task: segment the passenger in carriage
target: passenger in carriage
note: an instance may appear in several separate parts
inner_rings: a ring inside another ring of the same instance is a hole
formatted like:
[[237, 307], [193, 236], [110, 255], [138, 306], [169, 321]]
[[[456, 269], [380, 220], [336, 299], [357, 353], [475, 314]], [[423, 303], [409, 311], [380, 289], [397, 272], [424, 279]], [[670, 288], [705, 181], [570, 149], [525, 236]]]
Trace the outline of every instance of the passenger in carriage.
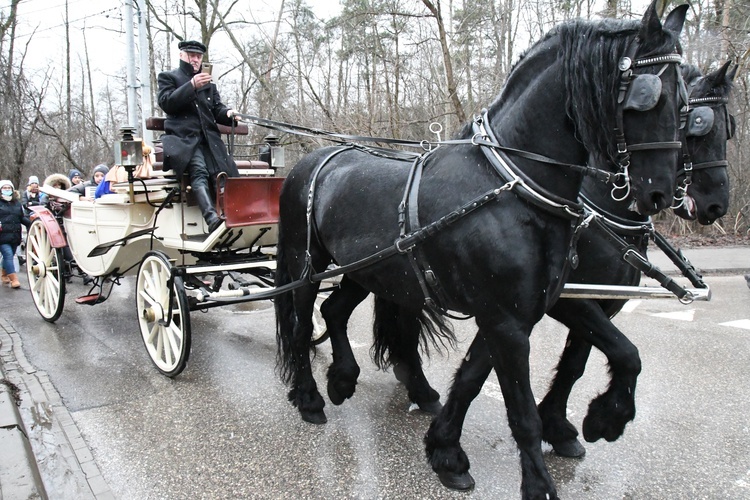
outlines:
[[231, 177], [240, 176], [237, 167], [221, 138], [217, 123], [230, 126], [237, 112], [223, 104], [210, 73], [201, 71], [206, 45], [196, 41], [183, 41], [178, 44], [180, 61], [179, 68], [162, 72], [158, 76], [158, 104], [166, 114], [162, 143], [164, 156], [162, 169], [174, 171], [178, 178], [188, 171], [192, 189], [210, 232], [216, 230], [222, 222], [216, 211], [211, 193], [215, 191], [216, 176], [222, 171]]
[[75, 186], [82, 183], [83, 181], [83, 177], [81, 173], [78, 169], [73, 168], [69, 171], [68, 176], [71, 186]]
[[45, 204], [46, 200], [46, 195], [39, 190], [39, 180], [37, 176], [31, 175], [29, 179], [26, 189], [21, 196], [21, 203], [23, 207], [25, 215], [29, 216], [31, 212], [29, 207], [34, 206], [41, 206]]
[[86, 197], [86, 188], [91, 187], [96, 188], [102, 181], [110, 169], [104, 164], [99, 164], [94, 168], [91, 180], [72, 186], [68, 191], [77, 193], [80, 200], [88, 200], [93, 201], [94, 197]]

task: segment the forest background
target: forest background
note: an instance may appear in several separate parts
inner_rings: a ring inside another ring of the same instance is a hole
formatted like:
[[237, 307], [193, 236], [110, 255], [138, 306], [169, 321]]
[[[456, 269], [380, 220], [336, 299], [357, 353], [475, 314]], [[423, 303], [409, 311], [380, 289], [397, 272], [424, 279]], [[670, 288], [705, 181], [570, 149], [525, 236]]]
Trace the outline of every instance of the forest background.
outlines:
[[[292, 0], [260, 0], [252, 3], [233, 0], [145, 0], [146, 37], [148, 62], [151, 95], [145, 99], [146, 115], [162, 115], [155, 102], [157, 73], [177, 66], [177, 41], [194, 38], [206, 43], [223, 102], [243, 112], [274, 120], [343, 133], [417, 140], [436, 137], [428, 130], [432, 122], [441, 123], [444, 137], [453, 135], [460, 125], [493, 100], [518, 56], [555, 25], [567, 19], [609, 17], [640, 19], [646, 7], [644, 0]], [[96, 2], [98, 13], [81, 16], [75, 0], [55, 0], [55, 5], [63, 14], [54, 35], [42, 33], [38, 20], [42, 0], [0, 0], [0, 178], [11, 178], [22, 190], [29, 175], [46, 176], [76, 168], [87, 174], [99, 163], [113, 164], [113, 144], [127, 120], [124, 4], [118, 1]], [[673, 235], [704, 235], [710, 239], [727, 235], [747, 244], [750, 240], [750, 173], [748, 143], [750, 0], [693, 0], [683, 36], [684, 60], [709, 72], [730, 59], [739, 65], [729, 109], [737, 121], [737, 132], [728, 149], [731, 190], [729, 213], [707, 229], [681, 220], [668, 213], [658, 216], [659, 227]], [[288, 168], [304, 153], [330, 142], [281, 133]], [[271, 130], [252, 126], [250, 135], [238, 141], [248, 156]], [[38, 39], [54, 49], [46, 60], [31, 52]], [[103, 49], [110, 52], [104, 71], [92, 62]], [[660, 6], [668, 11], [681, 1]]]

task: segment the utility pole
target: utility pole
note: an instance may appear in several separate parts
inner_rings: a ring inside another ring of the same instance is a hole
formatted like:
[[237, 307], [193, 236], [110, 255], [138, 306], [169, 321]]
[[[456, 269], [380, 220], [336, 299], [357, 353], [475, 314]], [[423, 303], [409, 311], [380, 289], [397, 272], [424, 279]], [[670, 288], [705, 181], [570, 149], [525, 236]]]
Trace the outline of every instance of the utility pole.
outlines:
[[127, 79], [127, 89], [128, 127], [137, 127], [138, 121], [137, 106], [135, 62], [134, 46], [135, 44], [133, 26], [133, 0], [128, 0], [124, 3], [125, 13], [126, 49]]
[[141, 108], [142, 114], [141, 118], [142, 134], [143, 140], [148, 144], [153, 144], [153, 132], [146, 129], [145, 120], [154, 114], [151, 105], [151, 83], [149, 63], [146, 18], [146, 11], [145, 0], [137, 0], [140, 64], [141, 96]]

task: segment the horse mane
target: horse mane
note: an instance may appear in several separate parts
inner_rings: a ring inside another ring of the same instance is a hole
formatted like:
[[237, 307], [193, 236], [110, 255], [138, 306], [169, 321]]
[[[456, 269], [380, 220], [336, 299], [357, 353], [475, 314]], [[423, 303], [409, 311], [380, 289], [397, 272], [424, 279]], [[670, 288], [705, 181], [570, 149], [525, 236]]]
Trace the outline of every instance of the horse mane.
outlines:
[[[582, 21], [563, 23], [549, 35], [558, 36], [560, 40], [559, 55], [561, 62], [567, 97], [566, 106], [568, 116], [574, 123], [577, 138], [583, 143], [587, 150], [599, 160], [615, 161], [617, 149], [613, 132], [616, 126], [617, 98], [620, 79], [619, 62], [641, 29], [641, 21], [606, 19], [596, 22]], [[648, 39], [638, 50], [638, 58], [672, 52], [680, 41], [669, 32], [664, 31], [660, 40]]]
[[[563, 23], [555, 27], [523, 53], [511, 69], [509, 77], [524, 60], [534, 55], [536, 50], [547, 50], [551, 39], [558, 38], [558, 59], [561, 65], [561, 78], [565, 86], [567, 115], [573, 123], [576, 137], [597, 161], [615, 161], [617, 148], [613, 131], [616, 126], [617, 97], [620, 80], [619, 62], [635, 37], [639, 34], [642, 25], [640, 20], [629, 20], [607, 19], [592, 21], [578, 19]], [[648, 39], [638, 50], [638, 58], [675, 51], [681, 52], [678, 37], [664, 29], [658, 40]], [[493, 105], [503, 101], [502, 93], [494, 100]], [[460, 133], [469, 133], [468, 125]]]

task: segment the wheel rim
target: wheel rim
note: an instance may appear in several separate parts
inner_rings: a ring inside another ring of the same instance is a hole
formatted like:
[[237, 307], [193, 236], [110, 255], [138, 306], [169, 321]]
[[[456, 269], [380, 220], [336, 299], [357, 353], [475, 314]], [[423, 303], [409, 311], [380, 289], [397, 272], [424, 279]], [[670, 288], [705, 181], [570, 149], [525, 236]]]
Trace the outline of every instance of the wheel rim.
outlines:
[[26, 265], [31, 294], [37, 309], [43, 318], [49, 321], [53, 321], [57, 319], [62, 311], [64, 292], [63, 268], [61, 254], [61, 250], [52, 247], [49, 236], [44, 225], [37, 221], [30, 228], [27, 235], [26, 256], [27, 260]]
[[171, 267], [166, 258], [158, 255], [147, 255], [141, 265], [137, 279], [136, 304], [141, 334], [148, 353], [157, 368], [166, 375], [173, 376], [183, 370], [190, 348], [190, 338], [189, 313], [182, 283], [179, 278], [175, 278], [173, 286], [175, 291], [170, 320], [167, 325], [163, 324], [169, 314], [169, 300], [170, 292], [168, 285]]

